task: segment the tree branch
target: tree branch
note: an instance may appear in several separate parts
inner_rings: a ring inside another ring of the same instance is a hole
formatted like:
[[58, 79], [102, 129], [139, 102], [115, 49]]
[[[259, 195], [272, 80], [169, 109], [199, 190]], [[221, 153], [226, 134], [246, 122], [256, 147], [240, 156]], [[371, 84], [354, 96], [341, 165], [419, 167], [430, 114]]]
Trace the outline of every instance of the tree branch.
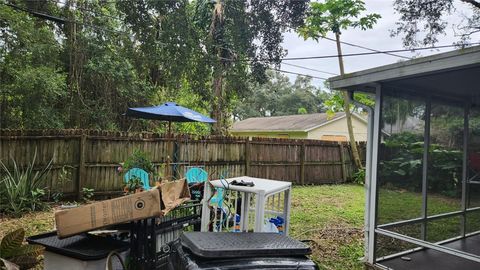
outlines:
[[480, 2], [479, 2], [476, 0], [460, 0], [463, 2], [468, 3], [474, 6], [475, 7], [480, 9]]

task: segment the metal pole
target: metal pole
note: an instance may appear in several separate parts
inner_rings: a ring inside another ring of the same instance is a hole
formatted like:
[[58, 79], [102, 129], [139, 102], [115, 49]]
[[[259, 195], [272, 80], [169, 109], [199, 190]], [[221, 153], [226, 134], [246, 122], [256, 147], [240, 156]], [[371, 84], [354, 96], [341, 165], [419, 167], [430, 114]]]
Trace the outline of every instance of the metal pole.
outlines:
[[430, 137], [430, 131], [431, 109], [431, 98], [428, 98], [426, 102], [425, 115], [424, 141], [423, 163], [422, 174], [422, 211], [421, 215], [423, 221], [421, 225], [421, 239], [426, 241], [427, 235], [427, 227], [428, 205], [428, 171], [429, 159]]
[[378, 192], [377, 188], [378, 178], [377, 174], [378, 170], [378, 157], [381, 131], [380, 126], [382, 111], [381, 112], [382, 104], [382, 98], [381, 85], [377, 84], [376, 86], [375, 105], [375, 110], [373, 126], [373, 138], [371, 146], [372, 148], [371, 167], [370, 182], [369, 215], [369, 223], [368, 246], [367, 245], [368, 255], [367, 260], [369, 264], [374, 264], [376, 260], [375, 248], [376, 242], [376, 236], [375, 232], [377, 221], [377, 200]]
[[466, 103], [464, 109], [464, 114], [463, 149], [462, 177], [462, 199], [461, 197], [462, 203], [461, 202], [462, 210], [461, 228], [460, 229], [462, 237], [465, 237], [466, 231], [466, 225], [467, 221], [466, 210], [468, 206], [467, 204], [468, 196], [468, 190], [469, 190], [467, 181], [468, 181], [467, 171], [468, 161], [468, 156], [469, 134], [469, 107], [470, 107], [468, 103]]

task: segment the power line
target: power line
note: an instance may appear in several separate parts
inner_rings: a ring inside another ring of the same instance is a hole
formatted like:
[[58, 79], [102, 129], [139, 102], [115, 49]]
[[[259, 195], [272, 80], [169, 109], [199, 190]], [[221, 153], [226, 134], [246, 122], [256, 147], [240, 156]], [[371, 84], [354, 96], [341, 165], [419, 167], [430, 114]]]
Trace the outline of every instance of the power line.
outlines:
[[[390, 50], [374, 52], [355, 53], [345, 54], [341, 55], [344, 57], [359, 56], [369, 55], [380, 54], [390, 53], [401, 52], [416, 51], [427, 50], [438, 49], [456, 47], [459, 45], [442, 45], [440, 46], [435, 46], [419, 48], [404, 49]], [[340, 55], [336, 54], [333, 54], [335, 55], [323, 55], [317, 56], [295, 57], [291, 57], [283, 58], [280, 60], [285, 61], [306, 60], [315, 59], [337, 58]], [[480, 43], [480, 42], [475, 42], [477, 43], [473, 43], [463, 44], [464, 46], [479, 45]], [[244, 59], [244, 60], [249, 61], [251, 60]]]
[[28, 9], [21, 7], [8, 3], [0, 3], [10, 7], [30, 14], [35, 17], [42, 19], [49, 20], [60, 24], [73, 23], [79, 24], [87, 27], [91, 27], [96, 29], [119, 34], [123, 34], [129, 37], [130, 37], [129, 33], [123, 31], [108, 29], [92, 24], [82, 22], [54, 16], [52, 15], [39, 12]]
[[[411, 59], [413, 58], [409, 57], [392, 53], [387, 52], [383, 52], [379, 50], [374, 49], [359, 45], [347, 42], [341, 41], [340, 42], [340, 43], [351, 46], [375, 52], [384, 53], [384, 54], [393, 56], [405, 59]], [[323, 37], [324, 39], [336, 42], [336, 40], [332, 38], [327, 37]]]
[[323, 73], [336, 76], [337, 74], [338, 76], [338, 74], [326, 71], [324, 71], [320, 70], [307, 67], [293, 64], [287, 63], [282, 63], [282, 65], [286, 65], [299, 68], [312, 71]]
[[290, 74], [302, 76], [309, 77], [322, 80], [327, 80], [327, 78], [315, 76], [310, 75], [306, 74], [299, 73], [290, 71], [287, 71], [279, 69], [274, 68], [270, 68], [268, 69], [273, 70], [278, 72]]

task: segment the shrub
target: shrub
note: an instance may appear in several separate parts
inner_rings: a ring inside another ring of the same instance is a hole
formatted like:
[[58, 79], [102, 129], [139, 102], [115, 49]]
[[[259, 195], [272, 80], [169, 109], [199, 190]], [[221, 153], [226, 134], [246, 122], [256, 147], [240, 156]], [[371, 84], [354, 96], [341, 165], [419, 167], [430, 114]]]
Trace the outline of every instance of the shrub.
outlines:
[[359, 169], [354, 173], [353, 178], [353, 183], [354, 183], [362, 185], [365, 183], [365, 178], [366, 176], [365, 171], [366, 173], [365, 169]]
[[37, 211], [45, 209], [47, 205], [42, 199], [45, 194], [45, 189], [42, 187], [46, 174], [50, 171], [52, 160], [43, 168], [40, 170], [35, 170], [36, 151], [31, 162], [25, 168], [21, 168], [17, 165], [16, 161], [12, 159], [13, 167], [9, 168], [2, 162], [0, 160], [0, 212], [2, 212], [17, 215], [30, 211]]
[[133, 168], [139, 168], [144, 170], [148, 173], [153, 175], [157, 174], [153, 164], [149, 158], [147, 157], [146, 153], [142, 151], [137, 149], [132, 154], [124, 163], [122, 167], [123, 167], [123, 172], [127, 172], [129, 170]]
[[[417, 135], [405, 132], [388, 138], [381, 146], [381, 157], [379, 169], [379, 176], [381, 185], [395, 187], [409, 190], [415, 192], [420, 192], [422, 189], [422, 176], [424, 144], [421, 137]], [[461, 187], [462, 161], [462, 152], [457, 150], [448, 148], [437, 144], [430, 144], [429, 155], [429, 163], [427, 175], [428, 187], [428, 191], [452, 197], [460, 195]]]
[[96, 191], [92, 188], [83, 187], [82, 190], [82, 196], [83, 200], [88, 201], [94, 196], [94, 191]]

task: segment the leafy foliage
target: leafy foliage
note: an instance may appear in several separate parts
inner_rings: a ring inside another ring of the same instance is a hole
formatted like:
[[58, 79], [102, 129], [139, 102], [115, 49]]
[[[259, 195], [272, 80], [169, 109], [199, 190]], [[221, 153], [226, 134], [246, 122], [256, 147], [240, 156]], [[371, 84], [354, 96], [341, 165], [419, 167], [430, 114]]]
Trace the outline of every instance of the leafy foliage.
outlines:
[[146, 153], [138, 149], [136, 149], [128, 158], [123, 164], [123, 171], [126, 172], [131, 169], [134, 168], [139, 168], [145, 170], [147, 173], [152, 174], [156, 174], [156, 171], [154, 166], [150, 159], [148, 158]]
[[[421, 184], [423, 163], [422, 161], [424, 149], [423, 136], [407, 132], [391, 135], [382, 145], [383, 157], [379, 167], [380, 171], [380, 182], [384, 185], [392, 185], [398, 188], [402, 188], [420, 193], [422, 187]], [[454, 197], [459, 194], [461, 186], [461, 178], [462, 152], [454, 149], [449, 149], [444, 146], [436, 144], [431, 144], [429, 151], [429, 160], [427, 177], [428, 187], [429, 191], [448, 196]]]
[[94, 194], [94, 192], [95, 190], [91, 188], [83, 187], [82, 190], [82, 198], [86, 201], [87, 201], [93, 198]]
[[[344, 66], [341, 49], [341, 43], [340, 38], [342, 30], [350, 28], [358, 28], [365, 30], [372, 28], [381, 15], [373, 13], [365, 15], [363, 14], [366, 10], [365, 3], [361, 0], [327, 0], [323, 2], [312, 2], [309, 15], [306, 19], [305, 25], [299, 29], [299, 34], [306, 39], [310, 38], [318, 41], [319, 38], [324, 37], [330, 32], [334, 33], [337, 47], [340, 75], [345, 75]], [[345, 113], [350, 143], [354, 162], [357, 168], [363, 168], [358, 149], [356, 148], [355, 135], [352, 124], [350, 102], [347, 92], [342, 91], [343, 101], [343, 109]]]
[[20, 168], [14, 160], [12, 160], [13, 166], [12, 168], [8, 168], [1, 160], [0, 163], [0, 212], [8, 213], [18, 215], [30, 211], [36, 211], [44, 209], [47, 205], [42, 200], [45, 194], [45, 190], [40, 187], [44, 186], [45, 175], [50, 171], [52, 160], [40, 170], [36, 170], [36, 166], [35, 162], [36, 158], [36, 151], [31, 162], [24, 168]]
[[[39, 245], [31, 245], [29, 244], [23, 245], [23, 241], [25, 236], [25, 232], [24, 229], [20, 228], [5, 235], [2, 239], [0, 245], [0, 254], [2, 261], [0, 261], [5, 266], [7, 270], [14, 269], [30, 269], [39, 263], [38, 256], [43, 252], [44, 248]], [[9, 263], [15, 264], [13, 266]], [[16, 265], [19, 268], [15, 268]]]
[[354, 173], [353, 178], [353, 183], [359, 184], [362, 185], [365, 183], [366, 171], [363, 167], [362, 169], [359, 169]]
[[264, 84], [252, 83], [251, 89], [254, 89], [250, 95], [236, 101], [233, 113], [236, 118], [242, 120], [246, 118], [253, 117], [276, 116], [309, 113], [326, 112], [323, 103], [328, 99], [328, 93], [316, 87], [311, 84], [311, 78], [305, 77], [298, 77], [293, 84], [289, 81], [288, 77], [277, 72], [267, 71], [268, 81]]
[[143, 190], [143, 183], [141, 179], [137, 176], [134, 176], [130, 177], [124, 188], [124, 193], [127, 194], [132, 194], [136, 192], [138, 190]]
[[352, 27], [364, 30], [372, 28], [380, 17], [380, 15], [375, 13], [364, 15], [361, 14], [366, 10], [364, 2], [360, 0], [328, 0], [323, 2], [312, 2], [309, 16], [307, 17], [305, 25], [300, 29], [300, 33], [305, 39], [310, 38], [317, 40], [322, 37], [326, 36], [329, 31], [337, 34], [341, 34], [341, 31]]
[[[402, 36], [405, 47], [415, 47], [421, 45], [435, 45], [438, 41], [438, 36], [444, 34], [449, 24], [447, 16], [453, 13], [459, 3], [452, 0], [439, 0], [435, 1], [423, 0], [395, 0], [394, 5], [395, 11], [400, 14], [400, 21], [396, 23], [396, 29], [391, 30], [392, 36]], [[460, 33], [460, 41], [465, 41], [469, 40], [470, 36], [475, 33], [480, 32], [480, 2], [476, 0], [460, 0], [463, 2], [468, 3], [473, 11], [471, 15], [462, 15], [466, 17], [460, 25], [456, 26]]]
[[[265, 82], [267, 67], [280, 64], [280, 59], [285, 53], [281, 46], [283, 31], [301, 26], [309, 1], [269, 1], [206, 0], [152, 1], [148, 0], [130, 1], [92, 1], [74, 0], [63, 3], [46, 0], [30, 1], [9, 1], [23, 10], [0, 4], [0, 125], [4, 128], [92, 128], [116, 130], [149, 130], [162, 131], [166, 129], [150, 121], [127, 119], [122, 115], [128, 107], [154, 105], [168, 101], [175, 101], [204, 113], [215, 115], [222, 130], [228, 125], [234, 102], [250, 93], [250, 81]], [[205, 134], [210, 132], [208, 125], [178, 124], [177, 130]], [[61, 23], [34, 16], [24, 9], [57, 17], [65, 22]]]

